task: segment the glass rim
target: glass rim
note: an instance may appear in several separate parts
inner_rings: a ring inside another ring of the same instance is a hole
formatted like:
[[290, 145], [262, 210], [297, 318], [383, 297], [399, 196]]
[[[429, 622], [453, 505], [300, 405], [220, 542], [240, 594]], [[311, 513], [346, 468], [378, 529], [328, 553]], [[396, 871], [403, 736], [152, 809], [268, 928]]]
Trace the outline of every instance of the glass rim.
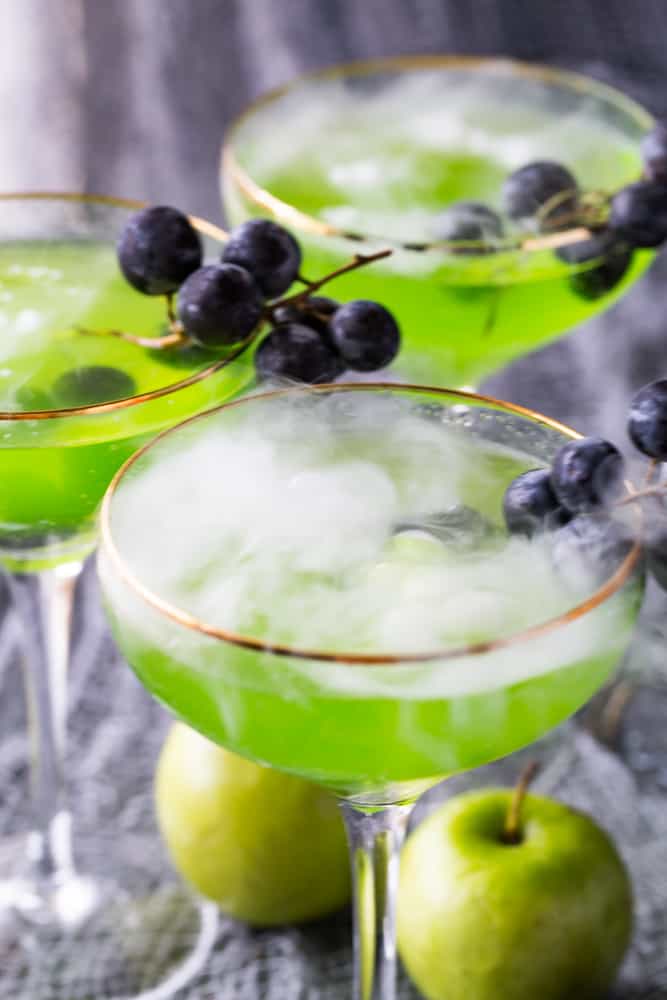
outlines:
[[[167, 396], [202, 381], [228, 365], [243, 353], [251, 341], [247, 339], [238, 345], [228, 354], [185, 378], [153, 390], [115, 400], [83, 406], [30, 411], [0, 411], [0, 421], [16, 421], [59, 419], [101, 414], [124, 409]], [[40, 191], [0, 192], [0, 202], [43, 201], [100, 205], [137, 211], [147, 207], [150, 203], [144, 201], [101, 194], [65, 191]], [[194, 215], [188, 215], [190, 222], [201, 233], [221, 242], [228, 238], [228, 233], [213, 223]]]
[[[301, 210], [277, 197], [257, 183], [239, 163], [235, 153], [235, 137], [240, 127], [258, 111], [309, 82], [351, 76], [370, 76], [376, 73], [450, 68], [460, 70], [479, 68], [492, 71], [507, 71], [508, 66], [517, 76], [559, 84], [565, 89], [598, 96], [609, 104], [625, 110], [629, 116], [648, 131], [655, 123], [655, 117], [638, 102], [613, 86], [575, 71], [509, 58], [438, 54], [397, 56], [347, 62], [304, 73], [285, 83], [262, 94], [246, 107], [231, 123], [222, 144], [220, 162], [221, 173], [228, 176], [248, 200], [272, 217], [289, 228], [314, 235], [337, 238], [349, 242], [353, 246], [382, 243], [404, 252], [452, 252], [466, 248], [472, 258], [489, 252], [489, 245], [466, 241], [445, 240], [435, 241], [405, 241], [374, 234], [348, 231]], [[492, 252], [530, 253], [572, 245], [591, 238], [593, 231], [581, 224], [555, 232], [524, 237], [508, 237], [493, 241]], [[480, 254], [474, 254], [475, 246], [479, 246]]]
[[442, 661], [485, 654], [548, 634], [583, 617], [618, 592], [630, 577], [639, 560], [642, 545], [638, 539], [610, 577], [584, 600], [561, 614], [506, 636], [444, 649], [401, 653], [343, 653], [270, 642], [207, 623], [165, 600], [141, 582], [129, 568], [115, 543], [111, 526], [111, 509], [115, 495], [126, 474], [140, 458], [165, 438], [190, 424], [235, 407], [286, 396], [364, 391], [383, 392], [402, 392], [454, 398], [463, 402], [485, 403], [506, 412], [517, 415], [563, 434], [575, 441], [584, 436], [561, 422], [525, 407], [489, 396], [464, 390], [397, 382], [345, 382], [311, 386], [282, 388], [244, 396], [195, 415], [163, 431], [126, 460], [112, 480], [102, 502], [99, 522], [101, 542], [98, 553], [107, 555], [119, 577], [145, 603], [162, 616], [191, 631], [250, 651], [295, 659], [363, 666], [402, 665]]

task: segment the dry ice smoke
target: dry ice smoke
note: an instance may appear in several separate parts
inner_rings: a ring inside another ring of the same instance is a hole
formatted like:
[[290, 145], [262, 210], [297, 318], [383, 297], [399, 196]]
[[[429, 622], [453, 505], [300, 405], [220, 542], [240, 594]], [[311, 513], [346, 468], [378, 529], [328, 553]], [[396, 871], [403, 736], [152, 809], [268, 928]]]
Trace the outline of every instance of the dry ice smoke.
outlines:
[[[343, 229], [410, 240], [432, 238], [433, 194], [445, 180], [450, 191], [461, 187], [461, 197], [481, 197], [499, 209], [502, 176], [534, 159], [554, 159], [569, 165], [584, 188], [615, 189], [629, 159], [637, 155], [628, 137], [601, 115], [599, 102], [583, 93], [563, 96], [535, 78], [529, 88], [509, 65], [506, 73], [424, 71], [387, 78], [354, 78], [352, 86], [336, 79], [316, 80], [298, 87], [258, 112], [242, 126], [237, 138], [242, 163], [256, 181], [269, 187], [285, 171], [304, 178], [304, 203], [296, 206], [308, 210], [308, 187], [325, 177], [331, 202], [316, 209], [325, 220]], [[489, 190], [466, 190], [468, 174], [484, 187]], [[474, 173], [482, 162], [493, 165], [497, 174]], [[454, 157], [456, 166], [449, 167], [445, 157]]]
[[[209, 623], [269, 640], [323, 650], [391, 652], [429, 651], [510, 634], [562, 613], [591, 591], [592, 581], [582, 572], [573, 584], [556, 575], [546, 541], [503, 537], [481, 547], [439, 546], [416, 554], [397, 551], [391, 535], [396, 524], [466, 503], [499, 523], [503, 488], [517, 472], [536, 462], [499, 446], [481, 447], [466, 429], [442, 422], [441, 411], [424, 411], [405, 399], [374, 393], [335, 393], [325, 396], [291, 394], [279, 401], [257, 398], [195, 423], [160, 443], [125, 481], [114, 502], [111, 531], [132, 572], [155, 593]], [[536, 674], [617, 642], [617, 631], [596, 619], [558, 637], [551, 635], [536, 659], [508, 650], [495, 680]], [[459, 670], [448, 679], [455, 688], [493, 685], [493, 675], [467, 676]]]

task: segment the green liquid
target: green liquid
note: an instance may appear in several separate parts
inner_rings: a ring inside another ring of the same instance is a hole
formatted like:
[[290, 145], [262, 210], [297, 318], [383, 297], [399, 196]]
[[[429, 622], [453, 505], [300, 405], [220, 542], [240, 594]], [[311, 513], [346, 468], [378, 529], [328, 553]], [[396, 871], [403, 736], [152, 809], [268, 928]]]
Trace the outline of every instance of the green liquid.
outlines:
[[[629, 638], [618, 624], [618, 645], [599, 656], [584, 658], [538, 678], [481, 694], [445, 699], [411, 698], [407, 684], [405, 694], [377, 698], [327, 693], [323, 667], [314, 668], [312, 678], [297, 677], [291, 666], [235, 649], [215, 650], [212, 640], [173, 655], [148, 642], [125, 611], [115, 611], [113, 594], [107, 585], [107, 605], [116, 642], [144, 685], [171, 711], [212, 740], [240, 754], [346, 793], [362, 795], [370, 790], [420, 782], [479, 766], [532, 743], [578, 710], [610, 677]], [[378, 677], [383, 668], [348, 668], [351, 684], [362, 685]], [[163, 639], [177, 643], [176, 632], [167, 624]], [[416, 680], [423, 680], [423, 667], [393, 669], [413, 672]], [[281, 688], [288, 683], [290, 695], [286, 699]]]
[[[215, 741], [243, 755], [313, 780], [346, 794], [368, 796], [391, 787], [400, 798], [400, 789], [501, 757], [535, 740], [576, 711], [608, 679], [625, 647], [637, 608], [637, 588], [628, 588], [579, 621], [510, 648], [446, 661], [373, 666], [280, 657], [242, 648], [188, 629], [152, 609], [119, 574], [116, 566], [103, 547], [99, 563], [103, 592], [114, 634], [123, 654], [147, 688], [177, 715]], [[125, 531], [152, 531], [133, 500], [123, 507], [123, 483], [111, 521], [114, 540], [131, 572], [162, 598], [209, 622], [219, 604], [209, 605], [208, 619], [198, 603], [197, 590], [212, 574], [233, 576], [238, 557], [212, 536], [200, 572], [190, 569], [184, 582], [174, 584], [174, 566], [180, 573], [183, 559], [174, 552], [164, 573], [159, 559], [137, 554]], [[325, 579], [311, 573], [300, 576], [287, 559], [273, 602], [257, 589], [232, 625], [223, 619], [219, 624], [269, 641], [315, 646], [307, 621], [298, 621], [303, 598], [303, 620], [310, 617], [306, 588], [336, 597]], [[527, 454], [471, 444], [470, 467], [460, 482], [460, 498], [498, 521], [502, 492], [518, 470], [540, 463]], [[525, 597], [530, 604], [535, 579], [546, 580], [547, 601], [531, 611], [513, 609], [511, 619], [498, 623], [473, 613], [456, 617], [448, 648], [509, 634], [569, 609], [573, 601], [553, 578], [533, 576], [532, 562]], [[426, 471], [420, 455], [407, 469], [390, 432], [379, 435], [368, 450], [346, 439], [340, 447], [365, 460], [371, 452], [396, 480]], [[354, 618], [332, 613], [331, 634], [322, 635], [319, 647], [343, 653], [347, 650], [378, 651], [378, 641], [367, 637]], [[131, 481], [138, 482], [143, 503], [150, 502], [152, 481], [141, 479], [164, 460], [175, 474], [168, 437], [136, 465]], [[170, 511], [184, 533], [186, 559], [194, 531], [170, 504], [171, 490], [160, 489], [168, 528]], [[181, 438], [180, 449], [194, 449], [201, 469], [202, 458], [193, 424], [192, 434]], [[408, 563], [394, 579], [397, 587], [412, 586]], [[396, 597], [399, 614], [409, 616], [415, 605]], [[154, 537], [156, 549], [168, 547], [162, 528]], [[335, 450], [323, 452], [324, 461], [338, 462], [342, 456]], [[459, 571], [456, 556], [447, 564], [455, 582]], [[206, 514], [195, 502], [191, 514], [197, 521]], [[216, 440], [218, 447], [226, 429], [221, 422]], [[204, 494], [221, 511], [220, 498]], [[369, 556], [370, 573], [377, 571], [373, 556]]]
[[[608, 307], [643, 274], [653, 259], [653, 251], [638, 251], [622, 280], [612, 291], [592, 301], [581, 298], [571, 285], [572, 276], [564, 264], [550, 262], [526, 275], [518, 262], [498, 253], [495, 273], [487, 263], [476, 274], [440, 261], [438, 253], [420, 255], [434, 264], [422, 273], [413, 267], [417, 255], [397, 250], [388, 267], [382, 260], [334, 281], [325, 292], [341, 301], [363, 298], [381, 302], [395, 314], [402, 332], [402, 347], [390, 370], [403, 381], [436, 386], [478, 387], [485, 377], [550, 342]], [[332, 240], [322, 241], [299, 235], [304, 254], [304, 274], [315, 277], [326, 274], [346, 263], [359, 248]], [[231, 215], [236, 224], [249, 216], [239, 210]], [[384, 244], [376, 243], [370, 249], [381, 249]]]
[[[402, 352], [392, 366], [403, 380], [449, 386], [478, 385], [485, 376], [550, 341], [605, 309], [641, 275], [654, 257], [651, 251], [636, 252], [623, 278], [607, 293], [583, 294], [577, 273], [599, 266], [598, 260], [576, 267], [565, 265], [551, 249], [462, 255], [440, 249], [408, 250], [405, 243], [431, 243], [438, 237], [433, 219], [449, 205], [460, 200], [480, 200], [499, 210], [503, 182], [510, 171], [532, 160], [557, 159], [572, 170], [583, 191], [613, 191], [641, 177], [639, 142], [643, 128], [629, 112], [610, 103], [608, 96], [524, 79], [508, 71], [486, 74], [468, 69], [377, 75], [350, 80], [355, 87], [348, 90], [331, 80], [310, 80], [260, 107], [239, 123], [231, 141], [236, 161], [258, 188], [309, 218], [366, 237], [362, 242], [317, 233], [294, 217], [275, 215], [298, 234], [304, 251], [303, 274], [314, 279], [342, 265], [356, 253], [393, 247], [392, 257], [335, 280], [326, 293], [340, 299], [369, 298], [382, 302], [395, 313], [404, 334]], [[223, 174], [223, 194], [229, 218], [235, 224], [264, 211], [230, 171]], [[522, 235], [506, 220], [507, 236]]]
[[[165, 301], [140, 295], [125, 282], [118, 269], [113, 248], [97, 242], [45, 242], [7, 243], [0, 246], [0, 412], [38, 411], [111, 402], [120, 394], [135, 396], [166, 388], [204, 371], [219, 360], [218, 356], [196, 349], [164, 352], [142, 348], [99, 332], [114, 328], [146, 336], [160, 336], [165, 330]], [[10, 567], [28, 570], [86, 553], [92, 546], [96, 512], [103, 493], [120, 465], [156, 432], [240, 391], [252, 376], [248, 363], [240, 360], [194, 384], [149, 401], [104, 413], [31, 420], [0, 420], [0, 558]], [[84, 389], [63, 387], [62, 377], [96, 366], [115, 369], [116, 378], [109, 387], [103, 378], [89, 380]], [[97, 332], [85, 334], [79, 328]]]

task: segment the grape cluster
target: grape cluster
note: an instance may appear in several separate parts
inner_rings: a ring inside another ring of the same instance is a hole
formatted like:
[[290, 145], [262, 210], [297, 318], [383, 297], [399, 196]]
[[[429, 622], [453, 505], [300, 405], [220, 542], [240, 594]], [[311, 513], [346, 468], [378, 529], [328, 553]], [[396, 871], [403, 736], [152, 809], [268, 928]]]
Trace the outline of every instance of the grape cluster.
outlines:
[[[644, 171], [641, 179], [619, 190], [610, 198], [602, 197], [602, 205], [582, 191], [574, 175], [562, 164], [547, 160], [531, 162], [513, 171], [504, 181], [501, 197], [503, 215], [520, 229], [542, 233], [552, 233], [578, 226], [588, 227], [591, 237], [555, 248], [555, 255], [565, 263], [579, 268], [570, 278], [571, 289], [583, 299], [596, 300], [617, 286], [627, 271], [635, 249], [657, 247], [667, 239], [667, 124], [659, 123], [641, 142]], [[462, 254], [494, 252], [504, 235], [503, 217], [487, 205], [467, 201], [454, 204], [433, 219], [433, 238], [453, 243], [452, 252]]]
[[[117, 244], [119, 266], [124, 276], [138, 291], [150, 295], [177, 295], [176, 314], [185, 341], [209, 349], [233, 348], [259, 335], [269, 326], [255, 353], [256, 372], [261, 380], [279, 379], [313, 384], [330, 382], [348, 370], [370, 373], [386, 366], [395, 358], [400, 346], [400, 331], [392, 314], [376, 301], [358, 300], [342, 304], [314, 293], [332, 275], [311, 283], [300, 277], [302, 254], [298, 243], [286, 229], [270, 220], [253, 218], [233, 230], [218, 263], [202, 265], [202, 252], [198, 234], [185, 215], [168, 206], [152, 206], [130, 218]], [[306, 286], [304, 291], [280, 299], [297, 279]], [[359, 266], [367, 260], [358, 257], [350, 266]]]
[[[566, 443], [557, 453], [550, 469], [535, 469], [522, 473], [507, 487], [503, 502], [504, 519], [509, 532], [530, 537], [543, 532], [551, 533], [555, 562], [563, 567], [575, 552], [596, 571], [600, 580], [615, 567], [634, 542], [633, 531], [626, 520], [618, 516], [619, 509], [627, 508], [630, 494], [624, 495], [624, 461], [618, 449], [610, 442], [598, 437], [588, 437]], [[661, 586], [667, 590], [667, 484], [660, 483], [659, 464], [667, 461], [667, 378], [645, 385], [632, 399], [627, 424], [629, 437], [640, 452], [651, 460], [651, 471], [644, 489], [636, 491], [637, 502], [650, 502], [652, 506], [645, 508], [642, 538], [648, 568]]]

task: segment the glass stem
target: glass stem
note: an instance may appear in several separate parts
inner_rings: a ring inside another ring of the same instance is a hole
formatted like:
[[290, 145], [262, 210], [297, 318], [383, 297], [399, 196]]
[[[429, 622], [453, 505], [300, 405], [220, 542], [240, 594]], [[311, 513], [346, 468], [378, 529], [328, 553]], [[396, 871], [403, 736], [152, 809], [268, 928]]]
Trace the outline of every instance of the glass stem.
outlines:
[[413, 805], [395, 805], [374, 812], [343, 800], [341, 804], [351, 853], [354, 900], [354, 930], [355, 1000], [394, 1000], [396, 993], [396, 905], [398, 888], [400, 853]]
[[79, 561], [39, 572], [9, 575], [9, 585], [14, 607], [22, 624], [22, 635], [25, 653], [25, 675], [31, 742], [31, 778], [34, 813], [34, 827], [28, 842], [29, 875], [40, 881], [65, 879], [73, 873], [71, 845], [71, 819], [66, 802], [64, 782], [64, 762], [67, 708], [67, 682], [72, 616], [76, 586], [82, 567]]

